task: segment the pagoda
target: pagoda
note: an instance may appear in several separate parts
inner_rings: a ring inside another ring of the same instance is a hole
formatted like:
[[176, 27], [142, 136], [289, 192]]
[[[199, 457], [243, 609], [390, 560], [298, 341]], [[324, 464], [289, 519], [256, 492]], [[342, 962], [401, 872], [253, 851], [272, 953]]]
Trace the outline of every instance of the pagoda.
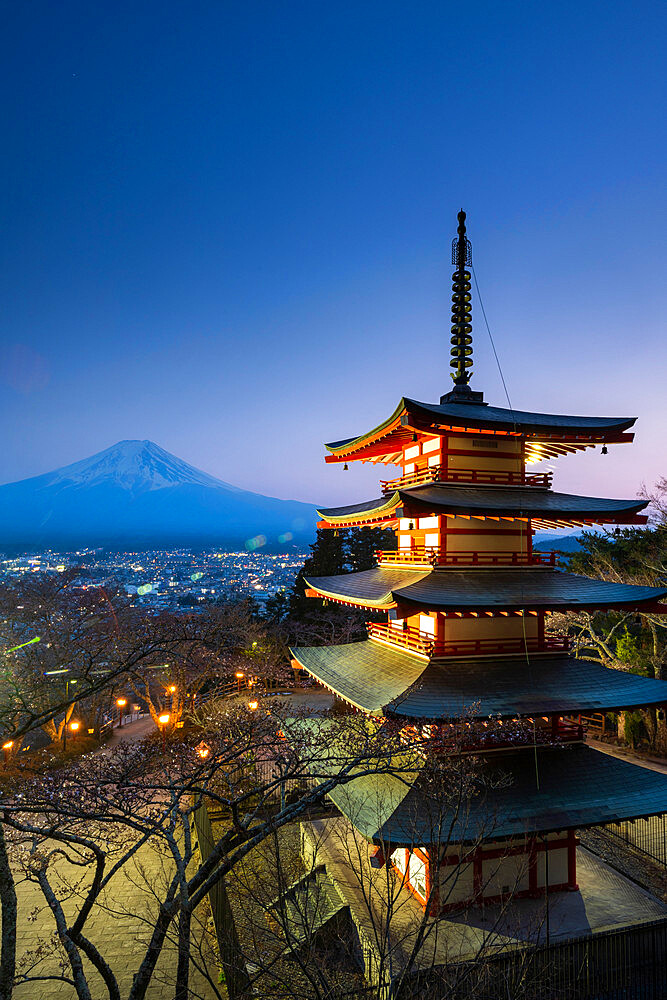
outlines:
[[[596, 525], [643, 525], [644, 501], [587, 497], [554, 492], [551, 472], [529, 472], [530, 465], [593, 448], [632, 442], [635, 418], [555, 415], [492, 406], [472, 389], [471, 250], [462, 210], [452, 249], [453, 278], [451, 352], [453, 388], [433, 404], [403, 397], [389, 418], [367, 433], [328, 444], [327, 463], [367, 462], [401, 466], [401, 476], [381, 482], [381, 495], [367, 502], [319, 510], [319, 527], [333, 530], [354, 526], [393, 528], [398, 548], [379, 552], [375, 569], [307, 580], [308, 596], [387, 614], [384, 623], [369, 623], [367, 640], [334, 646], [292, 648], [293, 663], [358, 711], [383, 723], [389, 720], [427, 749], [430, 739], [441, 748], [454, 728], [474, 713], [468, 748], [490, 775], [509, 774], [511, 781], [496, 784], [493, 833], [466, 855], [466, 846], [475, 840], [474, 810], [467, 810], [467, 826], [455, 819], [447, 849], [434, 842], [425, 820], [420, 834], [420, 782], [388, 799], [382, 816], [364, 807], [364, 783], [331, 796], [367, 840], [381, 848], [421, 904], [435, 914], [470, 902], [501, 900], [510, 880], [503, 863], [515, 870], [518, 854], [526, 865], [515, 894], [528, 896], [577, 888], [576, 831], [580, 828], [667, 812], [667, 777], [587, 747], [581, 715], [667, 704], [667, 683], [608, 668], [571, 656], [568, 638], [549, 628], [553, 612], [644, 610], [662, 614], [667, 589], [593, 580], [561, 570], [554, 554], [532, 548], [535, 531]], [[466, 874], [441, 903], [438, 889], [449, 866], [466, 858]], [[497, 735], [522, 723], [531, 737], [523, 742]], [[492, 877], [487, 877], [491, 860], [500, 858], [509, 841], [513, 850]]]

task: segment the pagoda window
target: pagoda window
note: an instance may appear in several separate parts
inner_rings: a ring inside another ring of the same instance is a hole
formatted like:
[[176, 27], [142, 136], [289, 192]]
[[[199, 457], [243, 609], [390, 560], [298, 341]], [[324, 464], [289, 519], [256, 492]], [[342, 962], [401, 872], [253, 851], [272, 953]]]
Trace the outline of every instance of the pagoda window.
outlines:
[[427, 897], [427, 866], [421, 851], [419, 853], [412, 851], [409, 856], [408, 876], [409, 882], [414, 891], [425, 901]]
[[404, 549], [408, 549], [412, 547], [413, 540], [410, 534], [401, 534], [399, 537], [399, 548]]
[[429, 457], [428, 462], [428, 467], [438, 467], [441, 463], [441, 459], [439, 455]]
[[416, 463], [412, 462], [407, 464], [404, 467], [404, 474], [409, 474], [414, 472], [415, 470], [415, 464]]
[[414, 524], [413, 520], [409, 518], [399, 518], [399, 531], [405, 531], [410, 530], [410, 525]]
[[420, 631], [433, 636], [435, 635], [436, 619], [428, 615], [419, 615], [419, 625]]
[[417, 457], [420, 453], [420, 449], [419, 445], [416, 445], [405, 450], [404, 459], [409, 461], [410, 460]]
[[424, 537], [424, 545], [428, 548], [432, 547], [437, 548], [440, 543], [440, 537], [438, 533], [427, 533]]
[[426, 455], [436, 451], [440, 450], [441, 438], [435, 438], [424, 442], [422, 446], [422, 453]]
[[407, 857], [408, 851], [404, 848], [397, 848], [391, 855], [390, 859], [395, 868], [399, 871], [401, 875], [405, 875], [407, 868]]
[[430, 516], [428, 517], [423, 517], [419, 518], [418, 524], [420, 529], [438, 529], [439, 525], [438, 516]]

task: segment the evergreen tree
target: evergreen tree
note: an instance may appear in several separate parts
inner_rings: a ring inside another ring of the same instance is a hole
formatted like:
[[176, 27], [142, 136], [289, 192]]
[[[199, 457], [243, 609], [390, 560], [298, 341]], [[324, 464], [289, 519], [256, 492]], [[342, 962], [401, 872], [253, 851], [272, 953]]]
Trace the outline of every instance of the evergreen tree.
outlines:
[[308, 616], [313, 610], [313, 601], [305, 597], [306, 577], [337, 575], [347, 572], [346, 530], [318, 529], [315, 543], [310, 546], [311, 553], [296, 577], [289, 604], [289, 614], [294, 617]]
[[394, 531], [389, 529], [361, 527], [351, 529], [348, 534], [347, 547], [350, 568], [354, 571], [359, 571], [373, 568], [377, 562], [375, 554], [377, 550], [395, 550], [397, 546], [397, 540]]

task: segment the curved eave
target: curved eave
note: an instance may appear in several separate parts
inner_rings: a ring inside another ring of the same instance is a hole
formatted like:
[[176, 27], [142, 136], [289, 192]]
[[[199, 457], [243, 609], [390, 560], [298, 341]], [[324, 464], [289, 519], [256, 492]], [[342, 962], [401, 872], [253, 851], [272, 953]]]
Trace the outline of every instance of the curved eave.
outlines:
[[398, 491], [404, 516], [423, 516], [433, 512], [455, 516], [471, 516], [530, 518], [566, 521], [570, 519], [592, 523], [645, 523], [646, 519], [637, 517], [638, 512], [647, 506], [647, 500], [612, 500], [555, 493], [551, 491], [517, 487], [504, 489], [499, 487], [485, 489], [465, 486], [429, 485]]
[[562, 442], [576, 442], [578, 447], [605, 442], [609, 443], [631, 440], [631, 435], [624, 434], [636, 421], [637, 417], [593, 417], [547, 414], [510, 410], [478, 403], [431, 404], [403, 397], [391, 416], [372, 429], [358, 436], [329, 443], [325, 445], [330, 454], [325, 461], [331, 462], [340, 461], [353, 457], [388, 461], [409, 437], [412, 430], [431, 431], [436, 432], [441, 429], [463, 432], [476, 430], [524, 436], [538, 440], [554, 440]]
[[454, 658], [429, 663], [405, 652], [366, 640], [337, 646], [319, 647], [295, 647], [290, 650], [295, 662], [320, 683], [357, 709], [374, 716], [393, 714], [412, 720], [429, 721], [453, 721], [465, 718], [511, 718], [558, 713], [601, 712], [667, 704], [667, 681], [655, 680], [607, 668], [599, 664], [562, 655], [533, 657], [527, 663], [525, 657], [495, 659], [489, 656], [462, 660]]
[[397, 491], [393, 494], [372, 500], [342, 507], [317, 509], [318, 514], [326, 524], [335, 525], [372, 523], [390, 520], [401, 500]]
[[660, 613], [667, 609], [657, 604], [667, 594], [667, 588], [655, 588], [607, 582], [545, 568], [481, 569], [439, 569], [428, 571], [378, 568], [336, 576], [306, 579], [311, 596], [319, 596], [347, 604], [376, 609], [398, 608], [400, 617], [422, 610], [459, 613], [470, 611], [569, 610], [573, 611], [592, 610], [650, 609]]
[[338, 646], [320, 647], [294, 647], [289, 650], [296, 662], [321, 684], [358, 709], [370, 715], [383, 716], [386, 703], [398, 697], [421, 676], [428, 664], [424, 661], [366, 640]]
[[429, 404], [404, 397], [403, 402], [408, 412], [429, 424], [452, 425], [462, 428], [502, 430], [509, 433], [513, 432], [540, 437], [593, 438], [597, 440], [607, 440], [628, 430], [636, 421], [637, 417], [591, 417], [576, 415], [536, 413], [475, 404]]
[[418, 774], [411, 780], [398, 763], [396, 776], [382, 772], [363, 776], [332, 791], [329, 796], [367, 840], [397, 847], [440, 841], [444, 822], [451, 842], [475, 843], [481, 838], [500, 839], [513, 836], [589, 827], [667, 812], [667, 775], [613, 757], [578, 744], [569, 747], [507, 752], [481, 757], [478, 794], [471, 796], [462, 810], [457, 808], [455, 797], [448, 804], [437, 781], [437, 793]]
[[405, 400], [402, 398], [391, 416], [369, 431], [359, 436], [325, 444], [325, 448], [335, 456], [348, 456], [364, 447], [375, 443], [392, 431], [400, 427], [400, 420], [405, 411]]
[[423, 609], [452, 612], [491, 610], [517, 611], [522, 610], [540, 611], [547, 610], [573, 611], [596, 610], [633, 610], [648, 606], [654, 608], [659, 600], [667, 594], [667, 589], [611, 583], [546, 568], [518, 568], [509, 570], [497, 569], [464, 571], [456, 570], [436, 570], [427, 578], [392, 590], [392, 594], [398, 606], [406, 611]]
[[434, 720], [453, 721], [473, 715], [477, 718], [510, 718], [627, 710], [667, 704], [667, 682], [610, 669], [600, 664], [563, 655], [550, 656], [509, 659], [480, 658], [465, 660], [448, 659], [429, 664], [415, 683], [384, 707], [387, 712], [414, 720]]

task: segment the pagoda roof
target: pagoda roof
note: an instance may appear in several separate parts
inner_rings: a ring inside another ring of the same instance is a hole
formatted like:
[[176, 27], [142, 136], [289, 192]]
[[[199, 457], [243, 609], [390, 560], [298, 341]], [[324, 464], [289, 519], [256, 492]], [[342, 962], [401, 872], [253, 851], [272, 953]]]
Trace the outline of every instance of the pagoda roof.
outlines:
[[335, 524], [402, 516], [406, 517], [436, 514], [532, 518], [553, 521], [573, 519], [593, 523], [634, 521], [637, 513], [648, 505], [646, 500], [594, 498], [560, 493], [534, 487], [509, 487], [462, 485], [442, 483], [421, 485], [408, 489], [396, 491], [384, 497], [348, 506], [318, 509], [318, 513], [325, 521]]
[[414, 430], [435, 433], [440, 430], [463, 431], [482, 431], [529, 436], [536, 439], [548, 439], [602, 441], [625, 440], [621, 435], [634, 424], [636, 417], [595, 417], [548, 414], [494, 407], [479, 401], [446, 401], [435, 405], [403, 397], [392, 414], [376, 427], [360, 435], [328, 443], [324, 446], [332, 453], [330, 460], [343, 459], [357, 453], [360, 458], [364, 457], [364, 451], [376, 444], [375, 456], [396, 454], [411, 437]]
[[425, 773], [418, 773], [411, 758], [402, 772], [400, 757], [395, 772], [367, 774], [333, 789], [328, 796], [366, 839], [394, 846], [435, 843], [447, 836], [451, 842], [473, 843], [479, 838], [494, 839], [592, 826], [667, 813], [667, 775], [613, 757], [581, 744], [567, 746], [499, 752], [481, 757], [480, 775], [475, 783], [479, 791], [458, 806], [454, 792], [450, 815], [437, 781], [435, 792]]
[[561, 609], [568, 610], [633, 608], [654, 603], [667, 594], [667, 587], [660, 588], [639, 586], [603, 581], [543, 567], [478, 569], [441, 568], [425, 571], [377, 567], [372, 569], [336, 576], [307, 578], [305, 584], [319, 596], [369, 608], [388, 608], [397, 606], [408, 612], [413, 609], [458, 612], [492, 610], [500, 611]]
[[446, 658], [428, 664], [413, 655], [367, 640], [342, 645], [321, 647], [296, 647], [290, 651], [299, 664], [318, 681], [364, 712], [378, 716], [393, 714], [420, 720], [454, 720], [470, 716], [511, 718], [559, 712], [602, 711], [667, 703], [667, 681], [655, 680], [608, 668], [597, 663], [560, 655], [500, 658], [490, 656], [464, 659]]

